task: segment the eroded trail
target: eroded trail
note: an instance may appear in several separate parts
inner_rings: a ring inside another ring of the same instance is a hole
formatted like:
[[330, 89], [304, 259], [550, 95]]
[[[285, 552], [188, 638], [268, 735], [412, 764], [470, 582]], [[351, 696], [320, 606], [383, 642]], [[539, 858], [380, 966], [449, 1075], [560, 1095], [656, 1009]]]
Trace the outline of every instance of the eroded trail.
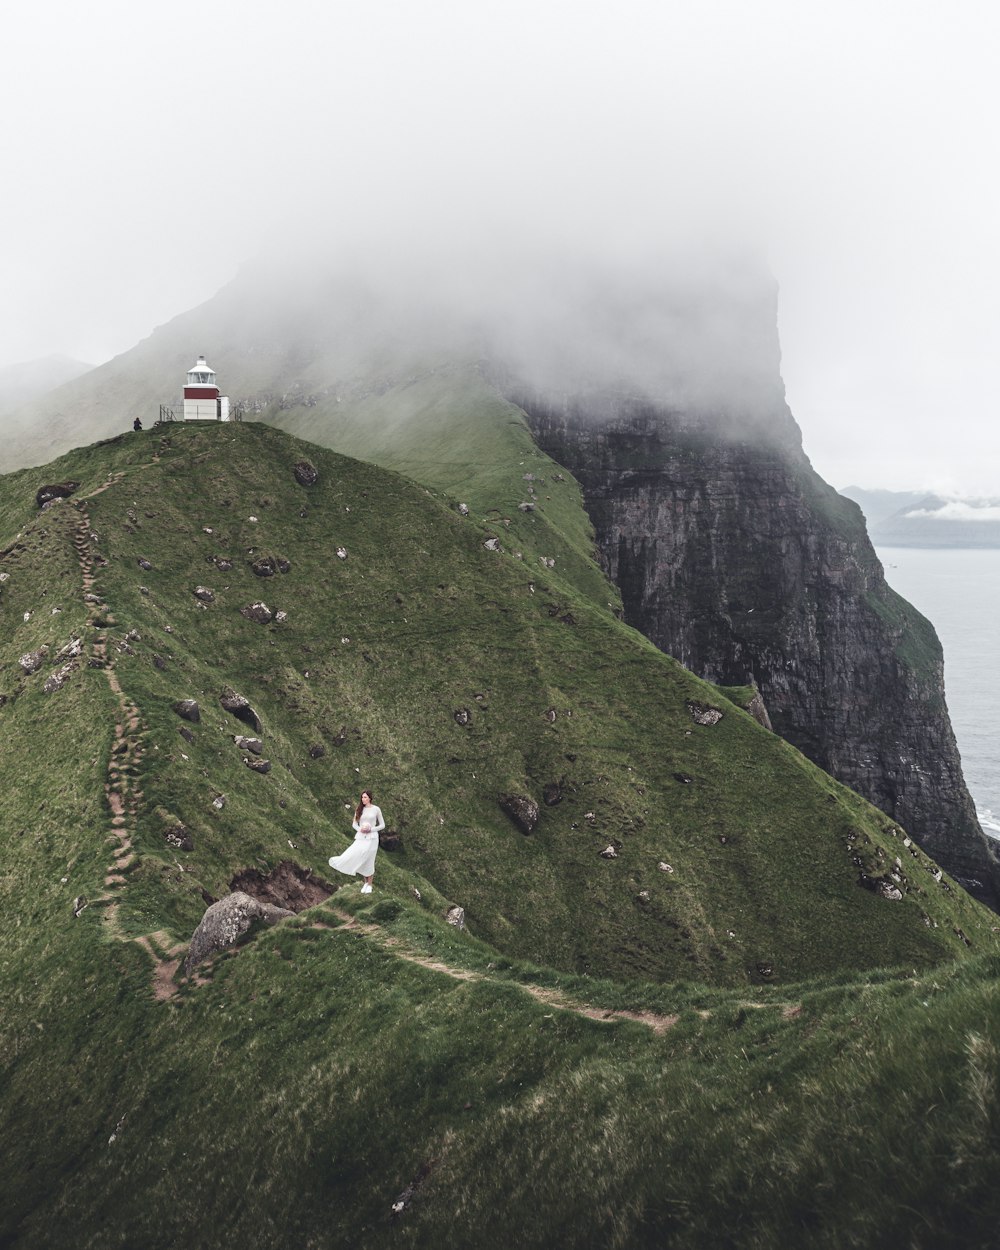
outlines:
[[624, 1020], [646, 1026], [658, 1035], [664, 1034], [678, 1022], [680, 1016], [656, 1014], [652, 1012], [599, 1008], [578, 1002], [557, 991], [540, 986], [491, 977], [485, 973], [455, 967], [414, 950], [376, 925], [365, 924], [346, 911], [328, 905], [327, 910], [331, 911], [343, 921], [343, 928], [358, 930], [397, 957], [460, 981], [501, 984], [506, 987], [514, 986], [544, 1005], [603, 1023], [613, 1023]]
[[93, 631], [88, 664], [103, 671], [117, 706], [114, 738], [103, 787], [110, 816], [108, 843], [110, 854], [103, 882], [104, 892], [92, 901], [104, 907], [105, 923], [110, 934], [119, 941], [134, 941], [148, 953], [153, 962], [153, 994], [159, 1000], [176, 993], [173, 979], [180, 962], [180, 950], [164, 932], [129, 938], [123, 933], [118, 915], [119, 897], [127, 884], [128, 872], [138, 858], [133, 843], [142, 797], [140, 763], [144, 753], [143, 725], [138, 707], [126, 696], [114, 668], [114, 650], [105, 631], [116, 623], [97, 588], [97, 571], [106, 561], [97, 553], [97, 536], [92, 532], [85, 500], [118, 484], [123, 475], [119, 473], [76, 503], [77, 515], [72, 532], [72, 541], [81, 568], [84, 603], [88, 613], [87, 627]]

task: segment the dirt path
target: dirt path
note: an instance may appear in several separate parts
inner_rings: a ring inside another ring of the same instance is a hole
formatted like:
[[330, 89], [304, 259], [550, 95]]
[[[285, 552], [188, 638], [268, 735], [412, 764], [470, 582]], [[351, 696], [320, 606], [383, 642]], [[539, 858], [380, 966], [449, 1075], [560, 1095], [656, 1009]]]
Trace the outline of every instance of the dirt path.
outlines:
[[657, 1035], [663, 1035], [679, 1021], [679, 1015], [660, 1015], [652, 1012], [600, 1008], [581, 1003], [558, 992], [544, 987], [492, 977], [484, 973], [454, 967], [413, 950], [399, 939], [386, 933], [379, 926], [365, 924], [349, 913], [328, 904], [326, 908], [343, 921], [342, 929], [356, 929], [396, 956], [409, 962], [450, 977], [455, 980], [469, 982], [485, 982], [518, 988], [544, 1005], [603, 1023], [613, 1023], [624, 1019], [648, 1027]]
[[140, 779], [140, 764], [144, 754], [142, 722], [138, 707], [126, 696], [114, 668], [114, 656], [102, 626], [116, 623], [101, 595], [96, 592], [96, 571], [100, 557], [95, 553], [96, 542], [85, 507], [85, 501], [123, 480], [120, 472], [88, 495], [75, 501], [77, 512], [71, 538], [82, 572], [83, 599], [88, 611], [87, 626], [91, 633], [89, 664], [102, 670], [117, 705], [115, 731], [104, 787], [110, 817], [107, 843], [111, 852], [103, 880], [104, 891], [92, 903], [104, 906], [105, 929], [116, 941], [134, 941], [152, 958], [152, 986], [155, 999], [162, 1000], [176, 992], [173, 979], [180, 961], [179, 949], [165, 933], [159, 932], [129, 939], [121, 929], [118, 898], [127, 885], [127, 872], [138, 860], [132, 841], [143, 796]]

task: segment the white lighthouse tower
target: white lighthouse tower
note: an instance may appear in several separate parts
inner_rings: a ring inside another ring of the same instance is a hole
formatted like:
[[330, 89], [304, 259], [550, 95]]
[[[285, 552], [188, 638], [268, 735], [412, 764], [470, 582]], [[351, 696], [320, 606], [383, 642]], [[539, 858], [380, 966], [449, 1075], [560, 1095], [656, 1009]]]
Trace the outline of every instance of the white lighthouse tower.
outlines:
[[188, 371], [183, 392], [183, 417], [185, 421], [230, 421], [229, 397], [220, 395], [219, 388], [216, 383], [216, 374], [207, 363], [204, 356], [199, 356], [194, 366]]

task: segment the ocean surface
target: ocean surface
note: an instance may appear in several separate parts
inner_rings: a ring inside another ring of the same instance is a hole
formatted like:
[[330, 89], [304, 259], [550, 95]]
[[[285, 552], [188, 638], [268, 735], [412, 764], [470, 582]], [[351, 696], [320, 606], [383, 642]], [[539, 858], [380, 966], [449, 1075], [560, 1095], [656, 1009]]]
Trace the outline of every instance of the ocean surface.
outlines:
[[938, 549], [879, 547], [877, 551], [889, 584], [933, 623], [943, 646], [946, 698], [961, 757], [966, 782], [975, 802], [984, 831], [1000, 840], [1000, 605], [1000, 549]]

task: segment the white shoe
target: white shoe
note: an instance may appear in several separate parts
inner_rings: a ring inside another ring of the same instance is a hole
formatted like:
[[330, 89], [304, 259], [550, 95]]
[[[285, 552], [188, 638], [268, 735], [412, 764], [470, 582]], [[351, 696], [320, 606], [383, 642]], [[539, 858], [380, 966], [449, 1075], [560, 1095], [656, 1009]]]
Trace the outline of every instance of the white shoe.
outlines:
[[372, 893], [373, 888], [371, 884], [366, 883], [362, 885], [360, 893], [364, 894], [368, 894]]

